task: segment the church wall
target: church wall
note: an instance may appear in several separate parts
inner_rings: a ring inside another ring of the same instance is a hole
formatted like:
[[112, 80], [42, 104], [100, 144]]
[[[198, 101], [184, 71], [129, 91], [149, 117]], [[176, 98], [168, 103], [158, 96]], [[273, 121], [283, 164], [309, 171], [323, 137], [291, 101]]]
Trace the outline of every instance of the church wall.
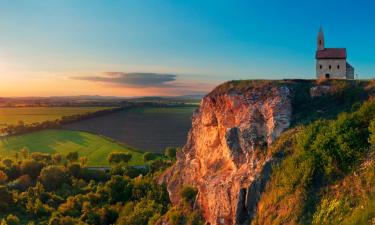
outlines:
[[[317, 59], [316, 64], [316, 74], [317, 78], [325, 78], [325, 74], [329, 74], [329, 78], [338, 79], [346, 79], [346, 60], [344, 59]], [[328, 67], [331, 66], [331, 69]], [[339, 68], [337, 67], [339, 64]], [[322, 68], [319, 67], [322, 66]]]

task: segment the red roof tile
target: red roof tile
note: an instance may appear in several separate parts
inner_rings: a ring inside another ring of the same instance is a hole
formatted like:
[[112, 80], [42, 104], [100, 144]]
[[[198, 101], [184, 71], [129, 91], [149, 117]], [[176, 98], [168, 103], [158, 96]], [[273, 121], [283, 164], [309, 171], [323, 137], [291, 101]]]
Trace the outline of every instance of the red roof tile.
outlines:
[[319, 59], [346, 59], [347, 55], [346, 52], [346, 48], [324, 48], [326, 49], [316, 51], [316, 58]]

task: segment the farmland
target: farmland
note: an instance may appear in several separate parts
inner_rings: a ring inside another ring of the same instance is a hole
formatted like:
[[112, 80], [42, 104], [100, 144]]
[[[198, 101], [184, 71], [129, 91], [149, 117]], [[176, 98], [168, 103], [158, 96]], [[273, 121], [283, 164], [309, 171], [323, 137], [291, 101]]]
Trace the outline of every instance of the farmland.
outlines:
[[2, 107], [0, 110], [0, 128], [4, 127], [11, 124], [15, 124], [19, 122], [19, 121], [23, 121], [25, 124], [29, 124], [37, 122], [50, 121], [54, 120], [59, 119], [64, 116], [68, 116], [72, 115], [83, 114], [90, 112], [93, 112], [110, 108], [111, 107]]
[[66, 129], [86, 131], [109, 137], [120, 142], [125, 143], [138, 149], [159, 153], [163, 152], [164, 148], [170, 146], [176, 147], [185, 145], [188, 132], [191, 127], [191, 117], [193, 112], [196, 108], [196, 106], [186, 106], [184, 107], [148, 107], [134, 108], [129, 110], [125, 110], [100, 117], [98, 117], [65, 125], [64, 128]]
[[138, 165], [143, 164], [142, 153], [136, 151], [136, 150], [122, 144], [120, 144], [108, 138], [86, 132], [63, 130], [58, 129], [54, 130], [46, 130], [15, 136], [4, 137], [0, 139], [0, 157], [14, 157], [17, 152], [24, 148], [28, 149], [30, 153], [34, 152], [55, 153], [59, 153], [63, 155], [73, 151], [78, 151], [80, 157], [85, 156], [88, 158], [87, 165], [92, 166], [103, 166], [108, 165], [107, 158], [108, 154], [114, 151], [119, 152], [127, 152], [132, 154], [132, 159], [129, 165]]

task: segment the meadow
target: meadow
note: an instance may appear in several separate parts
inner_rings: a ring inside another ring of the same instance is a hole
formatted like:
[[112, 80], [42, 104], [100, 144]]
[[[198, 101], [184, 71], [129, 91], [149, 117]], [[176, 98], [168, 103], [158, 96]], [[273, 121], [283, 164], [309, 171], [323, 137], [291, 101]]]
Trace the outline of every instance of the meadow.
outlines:
[[64, 156], [73, 151], [78, 151], [80, 157], [87, 157], [87, 166], [108, 166], [107, 156], [112, 152], [124, 152], [132, 154], [132, 159], [128, 165], [139, 165], [144, 164], [143, 162], [142, 153], [132, 148], [114, 141], [108, 138], [101, 136], [85, 132], [56, 129], [51, 129], [25, 134], [0, 138], [0, 158], [11, 157], [15, 157], [17, 151], [18, 152], [24, 148], [28, 149], [30, 153], [35, 152], [40, 152], [53, 154], [54, 153], [59, 153]]
[[35, 122], [52, 121], [57, 119], [61, 119], [64, 116], [68, 116], [93, 112], [110, 108], [111, 107], [2, 107], [0, 110], [0, 128], [7, 126], [7, 125], [16, 124], [20, 121], [22, 121], [26, 124], [37, 123]]
[[117, 141], [128, 144], [130, 146], [143, 150], [158, 153], [162, 153], [166, 147], [182, 147], [186, 142], [188, 132], [191, 127], [191, 117], [197, 106], [178, 106], [174, 107], [146, 107], [134, 108], [113, 113], [103, 116], [76, 122], [62, 126], [66, 129], [73, 130], [85, 131], [109, 137]]

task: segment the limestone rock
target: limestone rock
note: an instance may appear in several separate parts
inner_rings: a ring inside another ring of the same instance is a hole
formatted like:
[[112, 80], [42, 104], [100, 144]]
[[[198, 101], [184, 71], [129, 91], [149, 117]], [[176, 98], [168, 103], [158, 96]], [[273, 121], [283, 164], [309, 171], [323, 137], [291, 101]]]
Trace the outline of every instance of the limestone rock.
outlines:
[[159, 182], [166, 182], [171, 201], [174, 205], [180, 201], [179, 190], [184, 185], [195, 186], [198, 190], [196, 206], [201, 209], [205, 218], [211, 225], [224, 224], [240, 224], [253, 215], [253, 211], [270, 172], [270, 165], [275, 159], [266, 154], [266, 147], [272, 143], [290, 124], [292, 114], [291, 109], [291, 96], [289, 88], [285, 86], [269, 85], [258, 89], [239, 92], [231, 91], [219, 94], [210, 94], [204, 97], [199, 108], [194, 114], [192, 120], [192, 128], [189, 133], [187, 143], [177, 155], [177, 163], [164, 173], [160, 178]]

